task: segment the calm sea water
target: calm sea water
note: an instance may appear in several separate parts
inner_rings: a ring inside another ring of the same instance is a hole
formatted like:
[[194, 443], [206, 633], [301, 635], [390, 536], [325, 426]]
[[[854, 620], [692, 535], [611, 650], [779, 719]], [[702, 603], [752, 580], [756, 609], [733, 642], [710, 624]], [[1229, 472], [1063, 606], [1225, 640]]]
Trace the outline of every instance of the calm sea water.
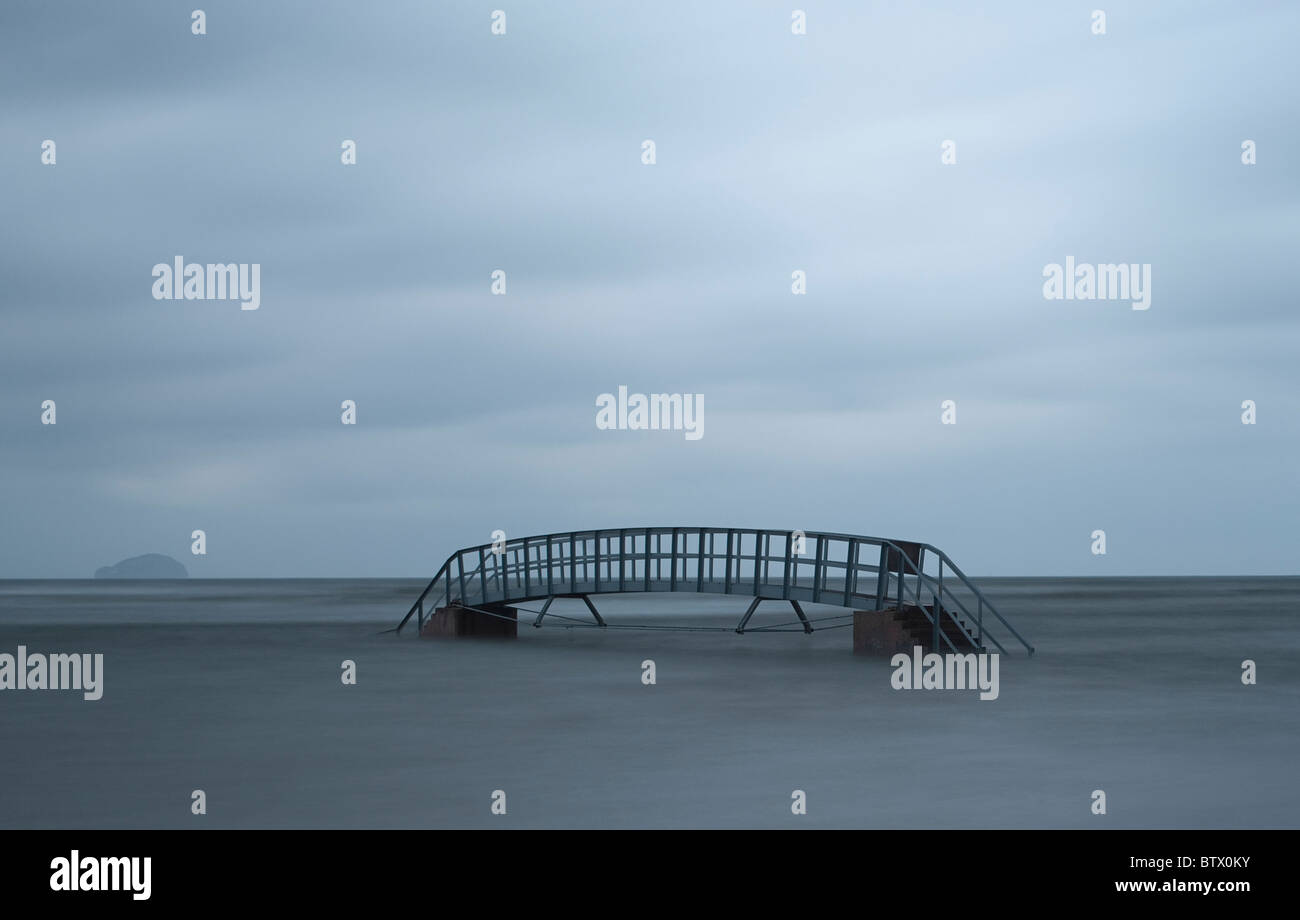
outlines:
[[[431, 640], [385, 635], [424, 585], [421, 580], [39, 581], [0, 581], [0, 652], [96, 652], [104, 654], [104, 698], [90, 703], [74, 692], [0, 691], [0, 827], [45, 827], [1244, 827], [1300, 827], [1300, 578], [1150, 578], [1146, 579], [983, 579], [984, 590], [1038, 649], [1034, 658], [1003, 657], [997, 701], [959, 692], [894, 691], [888, 660], [852, 656], [850, 629], [760, 635], [521, 626], [518, 641]], [[734, 625], [747, 603], [740, 598], [629, 595], [596, 599], [609, 623]], [[752, 626], [792, 619], [776, 602], [762, 607]], [[1095, 817], [1088, 808], [1095, 788], [1107, 793], [1108, 815]], [[207, 792], [207, 816], [189, 812], [194, 789]], [[1241, 684], [1241, 662], [1257, 662], [1258, 685]], [[582, 619], [581, 602], [557, 601], [553, 611]], [[490, 814], [493, 790], [506, 792], [507, 815]], [[339, 680], [345, 658], [358, 666], [355, 687]], [[808, 814], [791, 814], [791, 793], [806, 792]], [[656, 663], [657, 685], [640, 682], [645, 658]]]

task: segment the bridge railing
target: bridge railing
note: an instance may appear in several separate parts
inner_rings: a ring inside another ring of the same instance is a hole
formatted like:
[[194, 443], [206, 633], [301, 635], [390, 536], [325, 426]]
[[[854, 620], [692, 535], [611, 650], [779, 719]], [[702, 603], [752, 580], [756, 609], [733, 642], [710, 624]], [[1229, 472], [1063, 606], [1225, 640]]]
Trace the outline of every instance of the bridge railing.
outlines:
[[695, 591], [826, 603], [857, 609], [917, 607], [935, 627], [936, 645], [952, 645], [941, 625], [946, 619], [959, 624], [982, 646], [986, 640], [1005, 653], [1006, 648], [995, 633], [1001, 626], [1032, 655], [1034, 649], [1017, 633], [974, 583], [942, 551], [933, 546], [848, 534], [736, 528], [649, 527], [576, 531], [518, 538], [461, 549], [445, 561], [398, 626], [417, 616], [419, 626], [434, 608], [458, 604], [469, 606], [561, 596], [615, 592]]

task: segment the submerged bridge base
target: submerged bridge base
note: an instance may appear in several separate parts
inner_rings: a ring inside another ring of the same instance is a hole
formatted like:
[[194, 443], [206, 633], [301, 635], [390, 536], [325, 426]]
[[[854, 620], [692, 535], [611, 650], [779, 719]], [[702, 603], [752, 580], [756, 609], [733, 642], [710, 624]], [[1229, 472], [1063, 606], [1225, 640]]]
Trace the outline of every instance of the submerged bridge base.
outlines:
[[892, 655], [899, 652], [911, 653], [913, 646], [917, 644], [912, 634], [892, 615], [897, 611], [891, 610], [853, 611], [853, 653], [859, 655]]
[[500, 604], [490, 604], [471, 609], [458, 605], [438, 608], [424, 621], [419, 634], [424, 638], [457, 637], [475, 637], [516, 638], [518, 622], [515, 608]]
[[853, 611], [853, 653], [861, 655], [892, 655], [900, 652], [910, 654], [915, 646], [921, 646], [925, 652], [944, 652], [950, 650], [961, 652], [983, 650], [964, 620], [950, 621], [939, 620], [944, 636], [937, 635], [931, 608], [923, 608], [906, 604], [899, 607], [867, 611], [857, 610]]

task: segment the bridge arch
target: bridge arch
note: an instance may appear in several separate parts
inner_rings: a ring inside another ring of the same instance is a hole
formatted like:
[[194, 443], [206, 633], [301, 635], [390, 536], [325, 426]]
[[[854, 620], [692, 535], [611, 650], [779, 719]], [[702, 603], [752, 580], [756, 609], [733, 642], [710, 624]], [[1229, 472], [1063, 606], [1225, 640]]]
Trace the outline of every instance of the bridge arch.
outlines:
[[500, 540], [458, 550], [447, 558], [395, 629], [399, 633], [413, 617], [421, 629], [433, 611], [457, 608], [495, 617], [502, 607], [537, 601], [545, 603], [535, 624], [540, 626], [555, 597], [583, 598], [599, 626], [606, 625], [590, 598], [609, 593], [687, 592], [747, 596], [754, 599], [736, 631], [743, 632], [757, 605], [766, 599], [790, 602], [807, 633], [814, 631], [799, 602], [835, 605], [857, 611], [894, 609], [924, 619], [933, 634], [932, 648], [939, 651], [991, 648], [1006, 654], [1006, 645], [1019, 645], [1032, 656], [1033, 648], [943, 551], [929, 544], [840, 533], [770, 529], [655, 526], [571, 531]]

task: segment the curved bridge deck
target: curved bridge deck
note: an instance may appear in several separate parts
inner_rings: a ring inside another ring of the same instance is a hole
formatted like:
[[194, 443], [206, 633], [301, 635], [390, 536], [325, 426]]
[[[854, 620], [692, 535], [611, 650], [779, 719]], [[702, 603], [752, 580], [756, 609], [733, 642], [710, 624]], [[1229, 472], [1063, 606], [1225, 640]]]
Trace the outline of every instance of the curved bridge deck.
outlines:
[[540, 625], [552, 600], [558, 597], [584, 598], [598, 626], [606, 625], [589, 598], [600, 594], [640, 592], [690, 592], [747, 596], [755, 599], [736, 630], [741, 633], [761, 600], [790, 601], [806, 632], [813, 631], [798, 602], [835, 605], [855, 610], [894, 610], [923, 618], [932, 631], [934, 650], [984, 649], [988, 644], [1005, 654], [1005, 644], [1019, 644], [1032, 656], [1033, 649], [946, 554], [931, 545], [857, 535], [779, 530], [690, 527], [646, 527], [577, 531], [524, 537], [461, 549], [446, 560], [396, 628], [397, 633], [415, 616], [419, 628], [435, 609], [466, 608], [492, 615], [490, 608], [543, 600], [545, 605], [535, 625]]

